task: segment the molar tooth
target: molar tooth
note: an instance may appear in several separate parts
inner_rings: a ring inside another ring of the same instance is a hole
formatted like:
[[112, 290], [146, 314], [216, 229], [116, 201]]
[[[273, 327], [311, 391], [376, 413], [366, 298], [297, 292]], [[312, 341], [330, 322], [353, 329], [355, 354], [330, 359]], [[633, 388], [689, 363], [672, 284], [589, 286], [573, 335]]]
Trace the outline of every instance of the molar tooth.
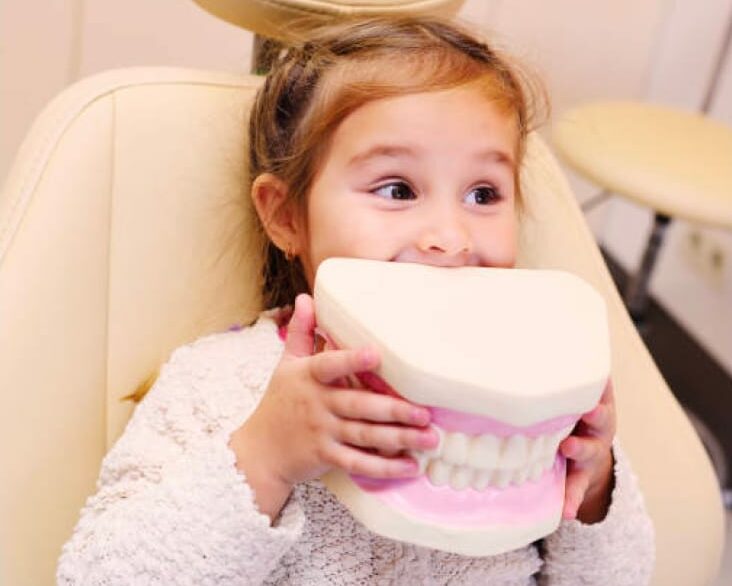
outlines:
[[443, 486], [447, 484], [451, 475], [452, 466], [451, 466], [440, 460], [432, 460], [429, 464], [427, 468], [428, 477], [431, 483], [436, 486]]
[[553, 467], [556, 457], [556, 453], [549, 455], [545, 456], [540, 462], [542, 470], [547, 470]]
[[450, 464], [459, 465], [465, 464], [468, 454], [468, 450], [470, 442], [466, 434], [458, 432], [445, 434], [442, 450], [441, 457]]
[[546, 436], [536, 436], [538, 437], [532, 438], [528, 441], [529, 445], [528, 452], [529, 450], [528, 459], [529, 462], [538, 462], [545, 453], [545, 448]]
[[510, 481], [513, 474], [513, 470], [508, 469], [506, 470], [496, 470], [492, 483], [495, 486], [499, 488], [503, 488], [507, 487]]
[[520, 485], [526, 482], [529, 472], [529, 468], [525, 466], [515, 471], [511, 483], [515, 485]]
[[553, 446], [553, 450], [556, 452], [560, 444], [565, 438], [569, 436], [573, 429], [575, 425], [570, 425], [555, 433], [551, 438], [551, 442], [548, 442]]
[[431, 459], [431, 454], [427, 452], [423, 451], [412, 451], [408, 454], [414, 458], [417, 463], [418, 467], [418, 474], [420, 475], [424, 474]]
[[450, 486], [456, 490], [462, 490], [469, 486], [473, 478], [473, 470], [465, 466], [453, 466], [450, 478]]
[[468, 455], [468, 463], [471, 467], [483, 470], [495, 468], [498, 463], [499, 458], [501, 439], [495, 436], [485, 434], [472, 439]]
[[545, 450], [545, 455], [547, 456], [551, 453], [556, 453], [558, 449], [559, 445], [564, 438], [564, 430], [561, 430], [546, 437]]
[[472, 488], [478, 491], [484, 491], [490, 483], [492, 478], [493, 474], [492, 470], [479, 470], [475, 472], [475, 473], [471, 484]]
[[529, 475], [529, 479], [533, 482], [537, 482], [541, 477], [544, 471], [544, 468], [541, 462], [539, 462], [532, 464]]
[[525, 466], [528, 453], [527, 441], [525, 436], [517, 434], [510, 437], [506, 440], [501, 458], [500, 464], [502, 468], [512, 468], [514, 469]]

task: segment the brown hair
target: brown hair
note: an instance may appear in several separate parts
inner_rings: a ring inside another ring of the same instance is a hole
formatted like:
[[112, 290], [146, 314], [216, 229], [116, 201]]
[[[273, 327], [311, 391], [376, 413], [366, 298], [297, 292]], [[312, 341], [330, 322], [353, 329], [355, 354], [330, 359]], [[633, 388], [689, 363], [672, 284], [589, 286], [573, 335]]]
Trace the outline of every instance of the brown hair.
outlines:
[[[256, 98], [249, 123], [249, 181], [264, 173], [276, 175], [288, 188], [288, 199], [304, 214], [307, 195], [336, 128], [347, 115], [372, 100], [414, 93], [447, 89], [469, 84], [477, 88], [506, 114], [514, 117], [518, 136], [515, 155], [517, 170], [525, 150], [526, 136], [533, 126], [537, 102], [547, 103], [541, 86], [508, 59], [455, 23], [428, 17], [404, 17], [400, 18], [378, 18], [328, 26], [309, 33], [309, 40], [280, 53]], [[297, 294], [308, 290], [301, 263], [296, 259], [288, 259], [283, 251], [267, 239], [261, 222], [257, 222], [264, 251], [264, 302], [267, 309], [292, 304]], [[522, 208], [517, 171], [515, 179], [518, 209]]]

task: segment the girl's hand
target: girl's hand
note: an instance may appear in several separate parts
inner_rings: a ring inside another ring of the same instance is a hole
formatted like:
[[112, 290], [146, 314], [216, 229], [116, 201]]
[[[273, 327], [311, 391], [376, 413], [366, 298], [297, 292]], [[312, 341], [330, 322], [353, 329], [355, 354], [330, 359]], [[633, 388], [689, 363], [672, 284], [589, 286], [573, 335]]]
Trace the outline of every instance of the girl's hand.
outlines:
[[611, 446], [616, 430], [616, 414], [612, 383], [609, 379], [598, 406], [581, 418], [571, 435], [560, 444], [560, 451], [567, 459], [568, 467], [563, 514], [564, 519], [577, 519], [585, 523], [595, 523], [604, 519], [610, 504], [612, 490], [614, 485], [613, 461]]
[[[275, 518], [295, 484], [318, 477], [332, 468], [339, 468], [349, 473], [378, 478], [414, 477], [418, 471], [416, 461], [403, 455], [404, 450], [424, 450], [434, 448], [438, 442], [437, 434], [427, 427], [430, 415], [427, 409], [397, 398], [338, 385], [351, 375], [375, 369], [381, 359], [373, 349], [323, 351], [314, 355], [314, 338], [315, 318], [312, 298], [305, 294], [298, 296], [289, 326], [284, 352], [261, 402], [246, 422], [232, 434], [230, 444], [237, 457], [237, 467], [244, 472], [255, 493], [260, 509]], [[396, 454], [393, 458], [380, 455], [377, 451]]]

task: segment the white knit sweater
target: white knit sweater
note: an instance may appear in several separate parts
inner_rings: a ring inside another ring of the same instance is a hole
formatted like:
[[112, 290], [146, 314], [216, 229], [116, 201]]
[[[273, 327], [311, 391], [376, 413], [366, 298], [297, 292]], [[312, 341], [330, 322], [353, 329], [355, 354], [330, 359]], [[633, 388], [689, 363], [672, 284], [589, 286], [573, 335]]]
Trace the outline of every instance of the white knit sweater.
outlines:
[[405, 544], [377, 536], [362, 526], [317, 480], [297, 485], [274, 526], [257, 510], [249, 485], [235, 466], [234, 454], [227, 446], [230, 434], [247, 418], [262, 395], [284, 348], [269, 313], [252, 326], [238, 331], [211, 335], [176, 350], [162, 369], [157, 382], [135, 412], [125, 432], [103, 461], [96, 494], [89, 499], [70, 540], [64, 547], [58, 566], [57, 581], [64, 585], [245, 585], [268, 584], [317, 585], [397, 584], [402, 585], [470, 584], [511, 585], [639, 585], [648, 583], [654, 560], [653, 530], [630, 466], [616, 445], [615, 487], [608, 516], [599, 524], [585, 525], [577, 521], [562, 522], [558, 530], [540, 543], [494, 557], [472, 558]]

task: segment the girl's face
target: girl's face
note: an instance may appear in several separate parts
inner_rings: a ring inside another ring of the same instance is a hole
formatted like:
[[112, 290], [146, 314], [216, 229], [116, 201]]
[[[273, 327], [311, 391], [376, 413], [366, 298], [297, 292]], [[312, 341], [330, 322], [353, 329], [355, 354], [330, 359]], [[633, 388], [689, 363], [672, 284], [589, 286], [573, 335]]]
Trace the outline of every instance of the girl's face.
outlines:
[[517, 132], [513, 118], [502, 113], [475, 89], [463, 87], [443, 91], [415, 94], [377, 100], [366, 104], [347, 116], [333, 134], [331, 143], [308, 196], [307, 217], [295, 240], [295, 250], [303, 265], [311, 290], [317, 268], [323, 260], [335, 256], [421, 263], [442, 266], [477, 266], [510, 267], [515, 263], [517, 231], [514, 185]]

